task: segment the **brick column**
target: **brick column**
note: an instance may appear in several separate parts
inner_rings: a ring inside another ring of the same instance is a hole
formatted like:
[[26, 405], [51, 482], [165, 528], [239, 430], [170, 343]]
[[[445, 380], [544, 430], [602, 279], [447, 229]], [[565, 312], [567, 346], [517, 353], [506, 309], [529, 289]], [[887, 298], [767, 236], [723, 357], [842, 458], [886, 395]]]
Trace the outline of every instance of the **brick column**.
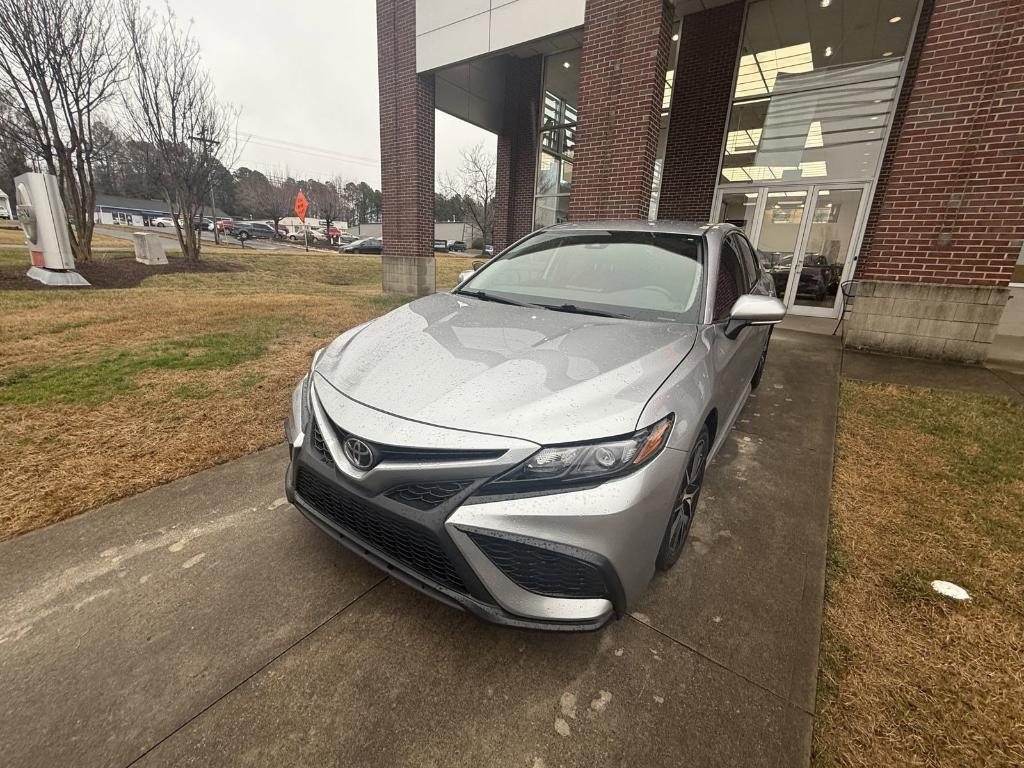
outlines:
[[660, 128], [660, 117], [671, 32], [672, 9], [661, 0], [586, 0], [580, 77], [577, 139], [569, 213], [569, 220], [616, 218], [637, 219], [647, 217]]
[[936, 0], [913, 81], [899, 135], [891, 137], [880, 205], [873, 211], [870, 244], [862, 255], [857, 277], [861, 280], [844, 336], [848, 345], [919, 356], [976, 361], [985, 359], [1008, 295], [1007, 288], [1024, 234], [1024, 89], [1020, 62], [1024, 59], [1024, 5], [1018, 0]]
[[739, 50], [745, 3], [741, 1], [685, 16], [682, 23], [675, 76], [661, 192], [657, 218], [702, 221], [710, 220], [722, 149], [731, 101], [734, 73]]
[[382, 260], [382, 282], [385, 292], [425, 295], [435, 291], [435, 263], [433, 255], [434, 217], [434, 78], [432, 74], [418, 75], [416, 71], [416, 0], [377, 0], [378, 58], [382, 193], [383, 197], [382, 230], [384, 249]]
[[498, 135], [496, 173], [494, 243], [496, 253], [531, 232], [533, 228], [533, 208], [538, 154], [539, 104], [543, 73], [543, 56], [537, 56], [527, 59], [509, 57], [506, 84], [503, 131]]

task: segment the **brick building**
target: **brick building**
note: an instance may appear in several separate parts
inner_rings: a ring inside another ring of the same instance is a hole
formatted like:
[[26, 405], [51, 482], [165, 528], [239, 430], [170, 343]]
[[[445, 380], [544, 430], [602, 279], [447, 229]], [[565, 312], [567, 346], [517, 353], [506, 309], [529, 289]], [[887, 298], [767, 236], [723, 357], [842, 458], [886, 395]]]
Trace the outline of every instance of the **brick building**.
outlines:
[[565, 219], [660, 218], [734, 222], [749, 234], [791, 313], [837, 318], [843, 307], [843, 285], [856, 280], [844, 332], [847, 344], [916, 355], [968, 360], [985, 359], [1024, 247], [1024, 5], [1020, 0], [436, 0], [378, 0], [385, 288], [422, 294], [434, 290], [432, 246], [434, 109], [442, 110], [498, 134], [495, 244], [499, 249], [537, 228]]

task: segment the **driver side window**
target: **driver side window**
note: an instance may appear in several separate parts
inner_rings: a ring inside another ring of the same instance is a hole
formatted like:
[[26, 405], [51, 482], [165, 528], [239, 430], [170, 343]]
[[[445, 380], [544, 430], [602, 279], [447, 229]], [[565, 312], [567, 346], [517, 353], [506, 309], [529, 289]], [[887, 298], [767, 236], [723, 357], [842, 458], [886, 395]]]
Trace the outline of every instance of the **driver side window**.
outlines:
[[720, 260], [716, 285], [713, 322], [720, 322], [728, 319], [730, 310], [735, 302], [745, 292], [745, 277], [739, 257], [734, 248], [733, 240], [729, 238], [723, 242], [720, 254]]

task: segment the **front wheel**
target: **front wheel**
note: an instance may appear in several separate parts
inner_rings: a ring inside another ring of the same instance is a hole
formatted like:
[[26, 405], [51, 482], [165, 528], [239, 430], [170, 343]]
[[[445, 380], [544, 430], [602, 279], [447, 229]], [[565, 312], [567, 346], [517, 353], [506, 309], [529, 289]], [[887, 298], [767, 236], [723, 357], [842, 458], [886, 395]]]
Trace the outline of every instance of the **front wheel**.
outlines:
[[708, 454], [710, 449], [710, 437], [707, 427], [704, 426], [689, 456], [685, 474], [670, 517], [656, 561], [657, 570], [666, 571], [672, 567], [679, 558], [691, 527], [701, 492]]
[[763, 349], [756, 368], [751, 380], [751, 389], [756, 390], [761, 382], [766, 364], [768, 349], [768, 342], [767, 340]]

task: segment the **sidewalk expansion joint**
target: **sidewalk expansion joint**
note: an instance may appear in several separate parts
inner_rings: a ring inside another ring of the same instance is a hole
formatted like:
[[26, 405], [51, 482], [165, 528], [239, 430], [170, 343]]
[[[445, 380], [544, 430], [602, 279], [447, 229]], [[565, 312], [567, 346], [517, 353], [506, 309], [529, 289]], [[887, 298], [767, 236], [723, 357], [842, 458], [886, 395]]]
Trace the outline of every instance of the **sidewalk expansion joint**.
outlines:
[[642, 626], [647, 628], [674, 644], [679, 646], [734, 676], [763, 691], [787, 706], [809, 716], [814, 717], [814, 712], [808, 710], [803, 706], [792, 701], [768, 687], [732, 669], [727, 665], [680, 640], [653, 625], [635, 618], [630, 613], [629, 618]]
[[136, 757], [126, 764], [125, 768], [130, 768], [135, 765], [147, 755], [214, 707], [226, 698], [265, 670], [301, 643], [352, 607], [389, 578], [383, 574], [380, 579], [352, 598], [303, 635], [288, 645], [248, 675], [213, 700], [145, 749]]

